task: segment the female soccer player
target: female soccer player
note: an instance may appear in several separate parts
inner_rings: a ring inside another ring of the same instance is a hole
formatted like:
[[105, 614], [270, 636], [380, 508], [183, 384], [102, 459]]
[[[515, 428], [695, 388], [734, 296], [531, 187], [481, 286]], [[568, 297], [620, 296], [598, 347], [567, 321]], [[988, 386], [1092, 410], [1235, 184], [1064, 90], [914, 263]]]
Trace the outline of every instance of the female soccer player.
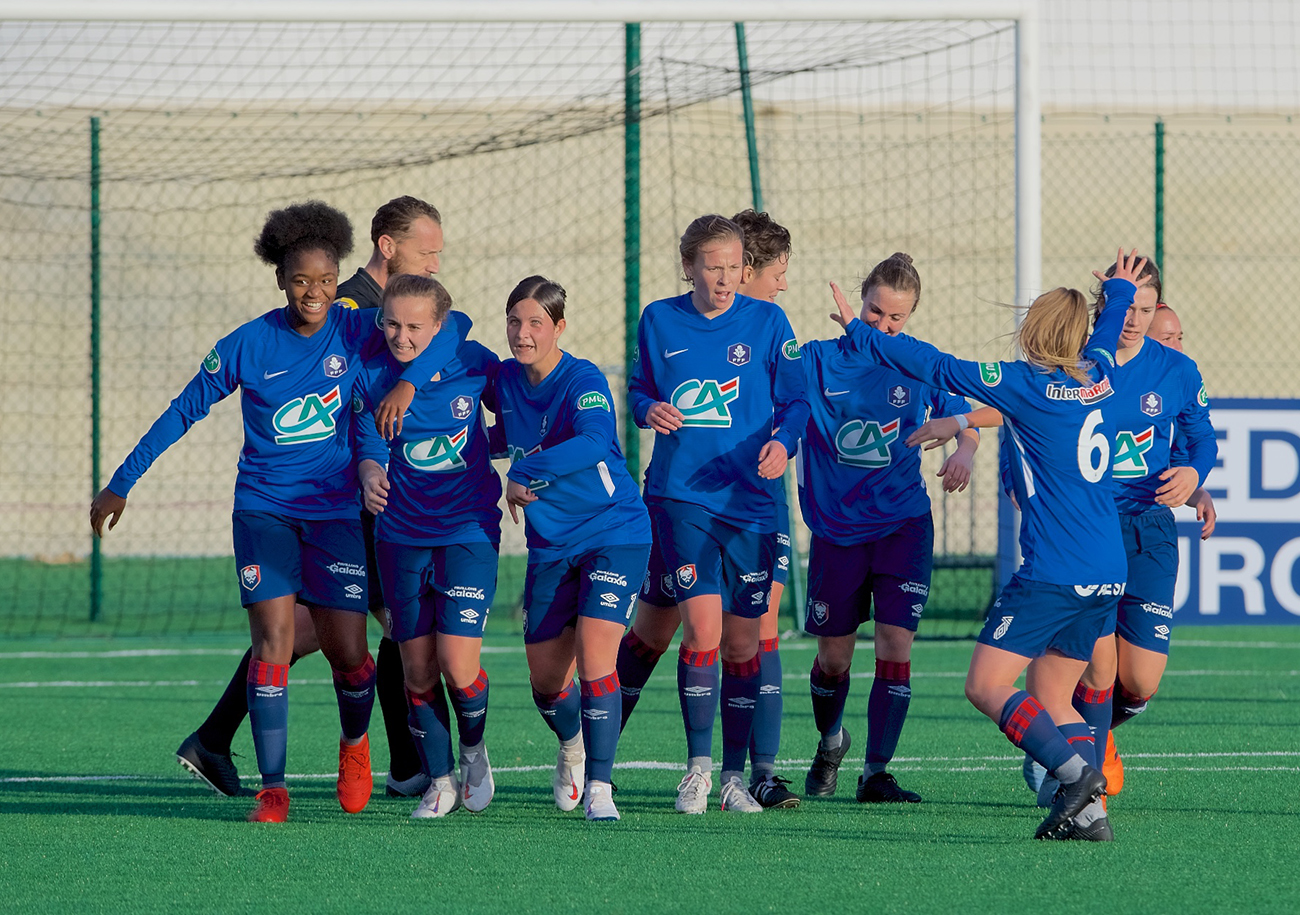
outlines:
[[687, 772], [678, 787], [677, 810], [703, 814], [711, 787], [712, 730], [718, 704], [718, 654], [723, 662], [721, 687], [723, 738], [722, 809], [739, 812], [761, 812], [742, 779], [758, 692], [759, 617], [767, 610], [776, 550], [777, 489], [788, 457], [809, 416], [796, 339], [780, 306], [736, 294], [744, 264], [743, 230], [732, 220], [712, 214], [692, 221], [680, 241], [681, 264], [693, 292], [649, 304], [638, 327], [639, 358], [629, 382], [630, 407], [638, 424], [658, 432], [645, 490], [657, 542], [672, 576], [684, 629], [678, 664], [679, 693], [688, 744]]
[[[516, 285], [506, 302], [507, 339], [514, 358], [502, 364], [498, 382], [504, 438], [511, 459], [506, 496], [513, 520], [523, 508], [529, 554], [524, 599], [525, 644], [535, 705], [560, 742], [553, 788], [557, 806], [569, 812], [584, 798], [587, 820], [619, 820], [612, 797], [611, 776], [620, 731], [621, 693], [616, 663], [619, 644], [645, 573], [651, 538], [649, 518], [619, 447], [609, 384], [595, 365], [561, 351], [566, 295], [561, 285], [534, 275]], [[571, 683], [576, 663], [579, 685]]]
[[[775, 759], [779, 749], [782, 711], [782, 668], [779, 653], [779, 611], [790, 564], [790, 518], [784, 484], [776, 488], [777, 560], [773, 570], [768, 610], [760, 618], [759, 685], [749, 749], [752, 768], [749, 792], [766, 809], [793, 809], [799, 805], [799, 797], [786, 787], [790, 781], [775, 775]], [[623, 693], [623, 727], [634, 708], [643, 688], [658, 661], [669, 646], [681, 623], [672, 581], [659, 550], [652, 547], [650, 563], [634, 622], [619, 648], [619, 672]], [[790, 233], [767, 214], [748, 209], [732, 217], [744, 232], [744, 265], [738, 292], [749, 297], [773, 302], [788, 287], [786, 276], [791, 250]]]
[[[288, 304], [239, 327], [212, 347], [196, 376], [148, 431], [91, 504], [91, 526], [98, 536], [119, 521], [131, 488], [159, 455], [222, 399], [240, 387], [245, 436], [236, 484], [233, 521], [235, 554], [242, 600], [248, 611], [253, 650], [247, 689], [250, 719], [263, 786], [249, 820], [283, 823], [289, 810], [284, 778], [287, 738], [287, 673], [293, 650], [295, 602], [309, 607], [322, 650], [332, 666], [342, 728], [337, 796], [346, 812], [360, 812], [372, 792], [367, 731], [374, 695], [375, 668], [366, 646], [365, 560], [356, 505], [358, 487], [346, 417], [354, 381], [365, 347], [381, 345], [373, 310], [333, 309], [339, 262], [352, 248], [352, 227], [343, 213], [315, 200], [271, 212], [254, 246], [259, 257], [276, 268], [276, 281]], [[456, 344], [453, 333], [411, 365], [405, 380], [434, 374]]]
[[[501, 481], [492, 467], [481, 405], [496, 413], [495, 379], [500, 363], [492, 352], [474, 340], [461, 342], [453, 359], [419, 387], [399, 434], [386, 443], [368, 417], [399, 375], [437, 337], [453, 302], [443, 285], [426, 276], [402, 275], [390, 279], [385, 288], [382, 325], [388, 349], [367, 360], [362, 367], [354, 413], [358, 467], [366, 509], [375, 514], [375, 549], [381, 587], [402, 658], [409, 708], [409, 725], [431, 784], [411, 816], [420, 818], [444, 816], [460, 805], [473, 812], [483, 811], [494, 797], [494, 782], [484, 741], [489, 683], [480, 661], [483, 630], [496, 588], [500, 530]], [[451, 750], [450, 719], [441, 680], [447, 680], [460, 738], [460, 777], [457, 781]]]
[[[809, 342], [802, 347], [802, 360], [812, 411], [799, 460], [801, 506], [813, 536], [810, 554], [806, 630], [818, 637], [818, 652], [810, 676], [814, 720], [822, 736], [806, 780], [806, 794], [825, 797], [836, 793], [838, 769], [851, 743], [842, 723], [858, 626], [874, 615], [875, 676], [868, 701], [867, 753], [856, 793], [858, 802], [920, 802], [920, 794], [902, 789], [886, 768], [893, 757], [910, 702], [910, 650], [929, 592], [933, 552], [933, 524], [918, 452], [900, 443], [930, 415], [963, 415], [970, 409], [967, 400], [915, 381], [892, 368], [866, 364], [845, 352], [846, 337]], [[922, 283], [909, 255], [898, 253], [874, 266], [861, 286], [862, 322], [897, 338], [918, 305]], [[965, 429], [959, 446], [938, 471], [948, 492], [964, 489], [970, 478], [979, 433]]]
[[[1041, 295], [1032, 303], [1016, 335], [1025, 360], [1006, 363], [967, 363], [911, 338], [888, 336], [857, 320], [840, 291], [833, 286], [838, 312], [831, 316], [847, 330], [845, 352], [898, 370], [918, 381], [986, 401], [1001, 412], [1016, 449], [1011, 471], [1022, 520], [1020, 539], [1024, 562], [995, 603], [976, 645], [965, 685], [968, 700], [999, 725], [1009, 739], [1055, 775], [1062, 785], [1035, 838], [1068, 838], [1074, 829], [1074, 817], [1099, 798], [1106, 781], [1094, 765], [1091, 731], [1072, 705], [1073, 692], [1123, 591], [1127, 564], [1108, 479], [1112, 439], [1103, 406], [1112, 406], [1115, 348], [1136, 287], [1147, 284], [1141, 273], [1146, 260], [1121, 253], [1115, 278], [1103, 281], [1105, 304], [1091, 337], [1086, 339], [1089, 308], [1081, 292], [1060, 288]], [[1015, 688], [1016, 679], [1036, 659], [1035, 694]]]

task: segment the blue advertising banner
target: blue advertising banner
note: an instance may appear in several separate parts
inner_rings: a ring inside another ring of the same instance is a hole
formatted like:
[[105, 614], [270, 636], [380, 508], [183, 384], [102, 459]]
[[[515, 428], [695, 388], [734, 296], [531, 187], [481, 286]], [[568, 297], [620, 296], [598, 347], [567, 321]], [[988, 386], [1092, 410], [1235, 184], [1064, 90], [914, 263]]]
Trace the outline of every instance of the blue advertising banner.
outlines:
[[1205, 483], [1213, 498], [1218, 519], [1214, 534], [1203, 542], [1193, 509], [1177, 509], [1180, 563], [1174, 603], [1175, 621], [1178, 625], [1219, 624], [1300, 624], [1300, 400], [1235, 399], [1211, 401], [1212, 419], [1218, 439], [1219, 461]]

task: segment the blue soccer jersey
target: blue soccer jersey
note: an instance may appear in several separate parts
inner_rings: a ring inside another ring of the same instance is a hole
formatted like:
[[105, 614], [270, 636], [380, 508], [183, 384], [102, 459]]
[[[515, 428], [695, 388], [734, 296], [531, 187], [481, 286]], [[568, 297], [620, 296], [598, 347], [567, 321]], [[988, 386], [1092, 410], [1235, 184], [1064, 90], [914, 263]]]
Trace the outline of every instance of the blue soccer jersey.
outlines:
[[778, 440], [792, 456], [809, 416], [798, 344], [785, 313], [774, 303], [737, 294], [730, 308], [710, 320], [696, 310], [688, 293], [675, 298], [656, 301], [645, 307], [638, 328], [638, 356], [629, 385], [629, 404], [638, 425], [647, 428], [646, 413], [655, 402], [667, 402], [684, 414], [683, 426], [669, 435], [657, 435], [646, 477], [646, 497], [692, 503], [738, 527], [763, 532], [774, 532], [780, 480], [762, 480], [757, 473], [760, 449], [770, 440]]
[[353, 404], [357, 460], [369, 459], [386, 466], [391, 489], [385, 509], [376, 516], [375, 538], [389, 543], [429, 547], [456, 543], [499, 542], [501, 481], [490, 461], [488, 435], [480, 404], [497, 413], [495, 382], [501, 362], [489, 349], [474, 341], [461, 342], [454, 358], [417, 390], [399, 434], [387, 442], [377, 432], [369, 416], [405, 368], [386, 349], [364, 363]]
[[652, 540], [648, 516], [618, 443], [609, 382], [593, 363], [564, 353], [555, 368], [535, 387], [529, 382], [524, 367], [512, 359], [503, 362], [497, 381], [503, 431], [511, 462], [508, 478], [529, 487], [539, 497], [524, 510], [530, 562], [549, 561], [573, 556], [595, 547], [625, 544], [648, 544]]
[[1139, 352], [1116, 370], [1114, 377], [1116, 396], [1107, 413], [1116, 430], [1112, 460], [1117, 508], [1121, 514], [1137, 514], [1156, 508], [1155, 493], [1164, 483], [1159, 476], [1174, 463], [1170, 445], [1177, 441], [1178, 466], [1188, 466], [1196, 470], [1200, 487], [1217, 460], [1217, 444], [1210, 418], [1208, 400], [1196, 362], [1180, 352], [1145, 339]]
[[[379, 311], [330, 308], [324, 325], [310, 337], [301, 335], [288, 325], [283, 307], [242, 325], [216, 343], [203, 361], [200, 371], [149, 429], [110, 480], [108, 489], [124, 498], [151, 464], [219, 401], [240, 388], [244, 438], [235, 486], [234, 509], [272, 512], [303, 519], [356, 518], [358, 485], [352, 454], [350, 411], [354, 383], [363, 359], [385, 345], [376, 321]], [[455, 323], [407, 369], [403, 380], [429, 377], [450, 359], [469, 326], [469, 318], [456, 313]]]
[[921, 383], [890, 368], [863, 364], [861, 358], [846, 352], [846, 337], [809, 342], [802, 347], [802, 361], [811, 413], [798, 459], [800, 501], [806, 523], [815, 535], [843, 546], [882, 539], [910, 519], [929, 514], [931, 505], [921, 474], [921, 449], [905, 447], [904, 440], [931, 417], [969, 413], [970, 405], [965, 399]]
[[1112, 378], [1115, 372], [1114, 353], [1136, 287], [1126, 280], [1112, 279], [1103, 283], [1106, 304], [1084, 349], [1092, 384], [1081, 385], [1062, 370], [1048, 371], [1023, 361], [979, 363], [960, 360], [906, 336], [891, 337], [855, 320], [849, 324], [847, 350], [896, 369], [917, 380], [981, 400], [1000, 410], [1013, 444], [1011, 475], [1022, 518], [1020, 537], [1023, 563], [1017, 575], [1022, 579], [1063, 586], [1111, 585], [1125, 581], [1127, 566], [1113, 496], [1110, 471], [1114, 427], [1107, 414], [1116, 401]]

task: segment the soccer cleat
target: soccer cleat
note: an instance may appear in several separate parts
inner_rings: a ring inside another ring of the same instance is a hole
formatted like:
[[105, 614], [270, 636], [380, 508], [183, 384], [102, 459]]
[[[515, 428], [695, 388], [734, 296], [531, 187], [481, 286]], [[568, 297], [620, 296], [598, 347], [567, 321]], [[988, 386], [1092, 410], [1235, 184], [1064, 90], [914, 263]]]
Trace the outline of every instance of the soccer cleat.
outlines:
[[250, 796], [255, 793], [243, 787], [236, 768], [229, 753], [223, 754], [213, 752], [204, 747], [196, 732], [190, 734], [177, 749], [176, 756], [179, 764], [216, 792], [227, 797], [240, 796]]
[[390, 771], [386, 780], [386, 793], [390, 798], [419, 797], [430, 787], [431, 781], [429, 776], [421, 771], [407, 779], [399, 781], [394, 778]]
[[286, 821], [289, 805], [289, 796], [286, 788], [282, 787], [266, 788], [256, 794], [257, 805], [247, 816], [248, 822], [272, 823], [282, 823]]
[[1085, 766], [1079, 780], [1068, 784], [1062, 784], [1057, 791], [1048, 814], [1036, 830], [1035, 839], [1057, 839], [1066, 838], [1072, 826], [1071, 820], [1088, 805], [1099, 798], [1106, 788], [1106, 781], [1103, 774], [1090, 766]]
[[837, 773], [844, 757], [851, 745], [851, 739], [847, 728], [841, 728], [841, 744], [835, 749], [824, 749], [819, 741], [815, 756], [805, 780], [805, 794], [812, 796], [830, 796], [835, 793], [837, 786]]
[[484, 744], [480, 743], [478, 747], [469, 749], [462, 747], [459, 760], [460, 768], [461, 800], [465, 808], [473, 813], [482, 812], [490, 803], [495, 793], [495, 785], [488, 755]]
[[733, 775], [722, 785], [720, 793], [720, 809], [725, 812], [740, 813], [761, 813], [764, 808], [754, 798], [746, 788], [740, 777]]
[[1102, 816], [1086, 826], [1082, 826], [1071, 820], [1070, 829], [1065, 838], [1073, 840], [1104, 842], [1114, 841], [1114, 833], [1107, 816]]
[[754, 778], [749, 785], [749, 794], [765, 809], [793, 809], [798, 807], [800, 803], [800, 798], [784, 786], [791, 784], [789, 780], [772, 775], [762, 778]]
[[1030, 790], [1036, 794], [1041, 790], [1044, 780], [1047, 776], [1047, 770], [1030, 755], [1026, 752], [1022, 766], [1022, 774], [1026, 784]]
[[1105, 758], [1103, 764], [1103, 772], [1107, 781], [1106, 796], [1116, 796], [1121, 792], [1124, 781], [1124, 770], [1122, 760], [1118, 753], [1112, 730], [1108, 734]]
[[584, 794], [585, 800], [585, 818], [590, 821], [618, 821], [620, 817], [612, 798], [610, 784], [594, 781], [586, 783]]
[[855, 795], [858, 803], [919, 803], [922, 799], [919, 794], [901, 788], [894, 777], [889, 772], [881, 772], [868, 776], [860, 776]]
[[573, 745], [567, 748], [562, 742], [559, 749], [553, 781], [554, 798], [558, 808], [562, 811], [568, 812], [574, 810], [582, 800], [585, 777], [585, 749], [581, 740], [577, 740]]
[[1045, 769], [1045, 775], [1039, 787], [1036, 802], [1037, 806], [1043, 808], [1047, 808], [1051, 807], [1054, 799], [1060, 788], [1060, 783], [1053, 774], [1047, 773]]
[[449, 814], [461, 806], [460, 788], [453, 774], [431, 780], [418, 805], [411, 813], [411, 818], [439, 818]]
[[352, 746], [340, 739], [338, 776], [336, 794], [341, 807], [347, 813], [359, 813], [366, 807], [373, 791], [373, 779], [370, 766], [370, 749], [367, 735], [364, 735], [359, 743]]
[[708, 802], [708, 795], [712, 787], [711, 773], [705, 772], [696, 767], [692, 767], [686, 774], [679, 784], [677, 797], [675, 806], [677, 811], [686, 814], [703, 814], [707, 810]]

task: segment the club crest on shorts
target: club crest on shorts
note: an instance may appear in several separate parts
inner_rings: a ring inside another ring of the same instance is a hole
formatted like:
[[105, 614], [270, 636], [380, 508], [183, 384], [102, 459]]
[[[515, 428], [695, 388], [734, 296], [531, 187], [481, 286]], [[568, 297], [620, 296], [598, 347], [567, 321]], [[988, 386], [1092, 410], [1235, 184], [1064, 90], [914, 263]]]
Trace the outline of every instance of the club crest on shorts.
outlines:
[[345, 357], [335, 354], [331, 354], [324, 359], [323, 366], [326, 376], [332, 378], [338, 378], [347, 372], [347, 361]]
[[910, 388], [898, 383], [888, 390], [888, 398], [890, 405], [896, 408], [902, 408], [910, 405], [911, 393]]
[[463, 395], [455, 398], [451, 401], [450, 408], [454, 419], [459, 420], [464, 420], [468, 418], [473, 411], [473, 400], [469, 397]]
[[827, 603], [823, 601], [810, 601], [809, 606], [809, 615], [817, 624], [823, 624], [827, 621], [829, 614], [829, 607]]
[[697, 581], [697, 572], [695, 564], [687, 564], [678, 568], [675, 573], [677, 585], [685, 590], [689, 590]]
[[241, 585], [247, 590], [254, 590], [261, 582], [260, 565], [254, 564], [250, 564], [240, 569], [239, 577]]
[[727, 358], [730, 363], [737, 366], [741, 366], [745, 365], [750, 361], [751, 355], [751, 349], [748, 345], [741, 343], [736, 343], [729, 347]]
[[1140, 398], [1140, 407], [1143, 413], [1154, 418], [1162, 412], [1162, 398], [1157, 392], [1149, 392]]

